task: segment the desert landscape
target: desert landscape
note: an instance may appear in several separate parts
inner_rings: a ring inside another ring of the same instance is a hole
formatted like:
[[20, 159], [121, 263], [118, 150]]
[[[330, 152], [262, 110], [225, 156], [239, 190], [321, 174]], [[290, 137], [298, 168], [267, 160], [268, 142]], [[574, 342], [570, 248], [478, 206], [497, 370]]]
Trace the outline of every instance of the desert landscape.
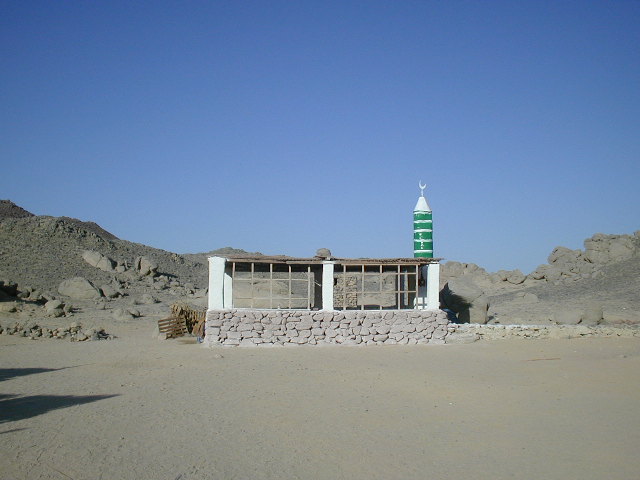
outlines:
[[640, 135], [640, 2], [304, 1], [88, 2], [5, 1], [0, 8], [0, 99], [0, 480], [640, 480]]
[[[189, 336], [164, 341], [155, 328], [175, 302], [202, 310], [206, 307], [207, 254], [180, 255], [119, 239], [94, 223], [62, 217], [35, 216], [9, 201], [0, 202], [0, 329], [0, 479], [84, 479], [381, 478], [459, 478], [636, 479], [640, 466], [635, 447], [640, 439], [640, 337], [638, 333], [638, 235], [596, 235], [585, 242], [585, 251], [556, 247], [546, 263], [527, 276], [518, 271], [490, 273], [473, 264], [443, 263], [443, 300], [447, 290], [474, 297], [468, 315], [485, 317], [477, 324], [451, 323], [445, 345], [341, 346], [293, 346], [289, 348], [205, 348]], [[242, 254], [232, 248], [216, 252]]]

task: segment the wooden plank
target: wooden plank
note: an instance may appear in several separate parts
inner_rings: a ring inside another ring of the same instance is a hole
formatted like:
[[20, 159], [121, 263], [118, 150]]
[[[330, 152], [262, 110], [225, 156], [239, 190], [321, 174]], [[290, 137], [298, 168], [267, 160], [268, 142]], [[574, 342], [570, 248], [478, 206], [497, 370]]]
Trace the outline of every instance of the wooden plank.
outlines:
[[188, 332], [185, 320], [180, 318], [174, 317], [169, 317], [164, 319], [158, 320], [158, 328], [161, 333], [166, 333], [168, 337], [173, 337], [182, 336]]

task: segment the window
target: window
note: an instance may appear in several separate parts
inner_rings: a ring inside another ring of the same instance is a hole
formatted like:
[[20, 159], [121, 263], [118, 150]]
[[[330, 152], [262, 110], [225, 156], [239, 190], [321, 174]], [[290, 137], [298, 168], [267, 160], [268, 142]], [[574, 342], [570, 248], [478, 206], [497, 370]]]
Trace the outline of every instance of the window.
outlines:
[[336, 264], [334, 271], [334, 309], [341, 309], [380, 310], [387, 309], [413, 309], [417, 297], [420, 274], [419, 265], [347, 264]]
[[322, 276], [321, 265], [249, 262], [231, 262], [231, 268], [233, 307], [238, 308], [288, 309], [318, 309], [321, 305], [321, 280]]

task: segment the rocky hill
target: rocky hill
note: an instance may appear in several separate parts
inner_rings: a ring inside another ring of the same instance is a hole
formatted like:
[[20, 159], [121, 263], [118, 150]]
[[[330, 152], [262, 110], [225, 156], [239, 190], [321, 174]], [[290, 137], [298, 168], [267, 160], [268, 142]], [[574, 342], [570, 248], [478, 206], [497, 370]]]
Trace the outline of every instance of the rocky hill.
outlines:
[[573, 250], [561, 246], [554, 248], [548, 258], [548, 263], [541, 265], [528, 276], [518, 270], [490, 273], [474, 264], [448, 262], [443, 265], [441, 282], [442, 286], [462, 292], [481, 309], [486, 311], [485, 319], [488, 323], [571, 324], [584, 323], [583, 318], [590, 317], [590, 322], [621, 323], [640, 323], [640, 230], [632, 235], [609, 235], [598, 233], [584, 241], [585, 248]]
[[[157, 265], [157, 271], [170, 279], [176, 279], [182, 283], [191, 283], [197, 288], [206, 288], [207, 266], [201, 262], [195, 261], [173, 253], [120, 239], [95, 224], [64, 217], [26, 216], [21, 218], [5, 218], [0, 220], [0, 278], [5, 278], [20, 284], [26, 284], [45, 291], [55, 291], [60, 282], [71, 277], [81, 276], [97, 284], [110, 282], [118, 272], [108, 272], [93, 267], [82, 258], [84, 250], [96, 251], [128, 269], [137, 257], [145, 256]], [[131, 277], [123, 277], [130, 281]]]
[[[0, 294], [24, 299], [41, 305], [60, 295], [67, 306], [49, 304], [56, 314], [71, 314], [70, 299], [85, 310], [99, 309], [124, 319], [141, 315], [160, 315], [168, 311], [168, 304], [178, 301], [205, 308], [208, 272], [207, 257], [213, 254], [261, 255], [227, 247], [205, 253], [181, 255], [120, 239], [96, 224], [66, 217], [37, 216], [4, 199], [0, 205]], [[443, 305], [457, 312], [453, 299], [456, 295], [471, 313], [460, 317], [474, 322], [512, 324], [640, 323], [640, 231], [632, 235], [595, 235], [584, 242], [584, 250], [555, 247], [547, 261], [528, 276], [517, 270], [491, 273], [474, 264], [447, 262], [442, 266], [441, 281]], [[17, 308], [29, 309], [27, 304], [19, 304]]]
[[32, 217], [35, 215], [20, 207], [9, 200], [0, 200], [0, 220], [7, 218], [19, 218]]
[[67, 217], [37, 216], [5, 199], [0, 203], [0, 301], [0, 313], [10, 313], [17, 318], [36, 318], [42, 315], [50, 317], [78, 315], [95, 319], [128, 320], [140, 316], [154, 318], [167, 316], [170, 304], [179, 302], [200, 310], [206, 307], [208, 272], [207, 256], [214, 254], [244, 255], [246, 251], [227, 247], [206, 253], [180, 255], [175, 253], [120, 239], [95, 223]]

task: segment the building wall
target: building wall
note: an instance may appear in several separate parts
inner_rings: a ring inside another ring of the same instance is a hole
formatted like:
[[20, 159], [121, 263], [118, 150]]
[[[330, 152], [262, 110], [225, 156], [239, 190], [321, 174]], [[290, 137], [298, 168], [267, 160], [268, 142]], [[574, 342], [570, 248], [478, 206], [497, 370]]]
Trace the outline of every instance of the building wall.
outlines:
[[[263, 262], [256, 268], [255, 262], [234, 260], [214, 256], [209, 258], [209, 285], [208, 306], [210, 310], [237, 308], [306, 308], [310, 310], [320, 308], [326, 311], [344, 308], [375, 307], [403, 309], [410, 308], [432, 310], [439, 310], [439, 263], [431, 262], [420, 267], [422, 278], [426, 280], [426, 284], [416, 285], [417, 277], [401, 270], [411, 267], [418, 269], [416, 264], [395, 263], [377, 264], [380, 274], [370, 275], [373, 264], [352, 264], [336, 276], [335, 266], [346, 265], [331, 261], [323, 261], [321, 265], [314, 263], [296, 263], [296, 269], [302, 268], [312, 272], [303, 278], [289, 277], [290, 289], [281, 283], [282, 278], [273, 277], [274, 271], [284, 266], [280, 263]], [[307, 293], [303, 299], [298, 298], [294, 283]], [[396, 266], [396, 275], [383, 269]], [[363, 269], [358, 273], [351, 271], [354, 267]], [[292, 265], [285, 265], [289, 271], [294, 272]], [[256, 269], [261, 273], [256, 276]], [[292, 300], [290, 305], [287, 299]]]
[[324, 311], [258, 310], [228, 309], [224, 310], [209, 310], [207, 314], [205, 343], [210, 346], [253, 346], [338, 344], [347, 345], [432, 344], [443, 344], [447, 335], [449, 322], [446, 313], [440, 310], [397, 310], [375, 311]]

